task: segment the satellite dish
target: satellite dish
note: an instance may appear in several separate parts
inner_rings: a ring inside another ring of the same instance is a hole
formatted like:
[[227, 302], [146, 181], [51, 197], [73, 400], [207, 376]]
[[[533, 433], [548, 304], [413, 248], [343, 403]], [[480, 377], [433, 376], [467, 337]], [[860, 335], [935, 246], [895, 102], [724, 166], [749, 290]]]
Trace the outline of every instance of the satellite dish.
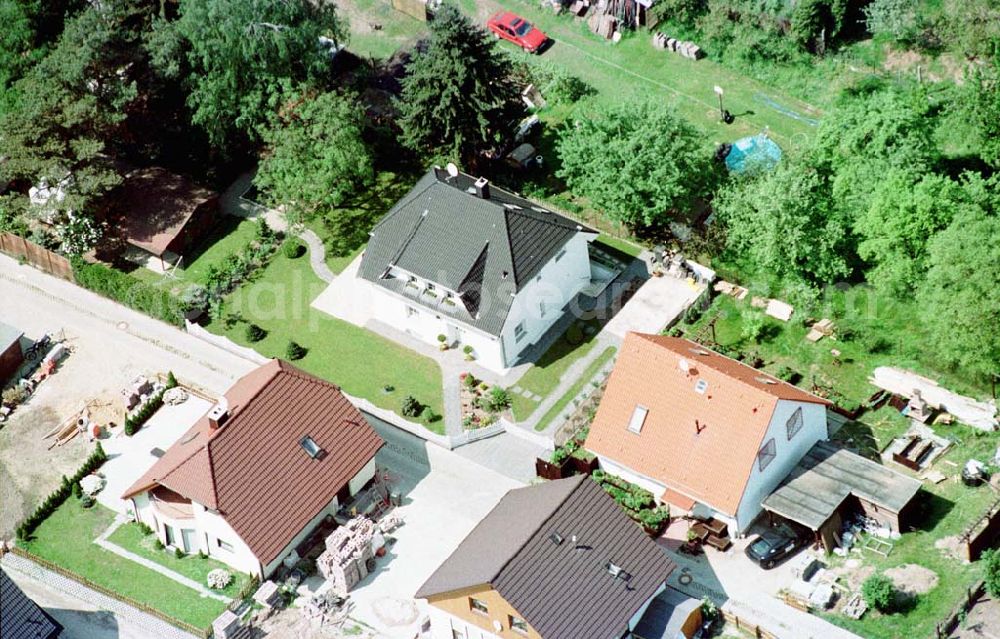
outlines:
[[451, 177], [458, 177], [459, 173], [458, 167], [453, 163], [449, 162], [446, 166], [446, 170]]

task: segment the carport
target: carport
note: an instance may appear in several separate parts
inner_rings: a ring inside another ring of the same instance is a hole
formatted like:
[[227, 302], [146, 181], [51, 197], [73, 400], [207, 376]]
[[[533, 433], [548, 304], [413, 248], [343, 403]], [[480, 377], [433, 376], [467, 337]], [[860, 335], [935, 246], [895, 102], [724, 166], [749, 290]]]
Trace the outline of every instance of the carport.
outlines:
[[921, 485], [919, 481], [883, 466], [878, 463], [824, 441], [816, 443], [773, 493], [763, 501], [762, 507], [769, 512], [805, 526], [815, 532], [828, 553], [838, 545], [843, 519], [859, 511], [895, 531], [901, 531], [906, 524], [908, 509]]

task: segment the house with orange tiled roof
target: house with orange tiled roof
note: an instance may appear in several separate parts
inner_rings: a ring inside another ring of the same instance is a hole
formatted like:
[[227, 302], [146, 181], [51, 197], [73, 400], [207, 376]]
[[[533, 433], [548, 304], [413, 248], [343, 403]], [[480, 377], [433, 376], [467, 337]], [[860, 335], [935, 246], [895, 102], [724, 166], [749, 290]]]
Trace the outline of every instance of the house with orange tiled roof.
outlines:
[[828, 438], [826, 413], [829, 401], [686, 339], [630, 332], [626, 337], [584, 446], [598, 457], [602, 468], [654, 492], [659, 500], [681, 510], [706, 512], [726, 522], [731, 533], [742, 534], [762, 511], [761, 504], [817, 442]]
[[241, 571], [267, 578], [324, 521], [373, 480], [376, 472], [375, 455], [384, 442], [356, 407], [335, 386], [282, 361], [275, 359], [244, 376], [121, 496], [130, 500], [137, 520], [150, 526], [164, 545], [189, 553], [204, 553]]

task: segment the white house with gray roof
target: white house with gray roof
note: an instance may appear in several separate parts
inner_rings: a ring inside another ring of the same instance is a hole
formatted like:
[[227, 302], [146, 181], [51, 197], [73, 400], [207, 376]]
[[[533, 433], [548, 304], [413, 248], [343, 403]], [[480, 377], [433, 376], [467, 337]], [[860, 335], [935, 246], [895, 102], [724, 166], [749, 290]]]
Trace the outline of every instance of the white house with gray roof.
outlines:
[[357, 275], [371, 284], [373, 316], [430, 344], [437, 344], [443, 334], [447, 343], [461, 347], [471, 346], [480, 365], [499, 371], [517, 364], [524, 349], [537, 341], [560, 318], [565, 308], [592, 280], [588, 244], [598, 232], [480, 179], [452, 170], [433, 168], [374, 226]]

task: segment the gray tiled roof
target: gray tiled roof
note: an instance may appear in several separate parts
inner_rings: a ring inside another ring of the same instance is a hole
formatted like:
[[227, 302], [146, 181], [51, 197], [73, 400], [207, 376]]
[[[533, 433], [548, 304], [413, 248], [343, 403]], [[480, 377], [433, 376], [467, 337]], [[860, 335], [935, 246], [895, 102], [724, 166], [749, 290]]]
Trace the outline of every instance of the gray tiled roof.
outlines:
[[0, 568], [0, 608], [3, 612], [0, 616], [0, 639], [51, 639], [58, 636], [63, 628], [22, 592], [4, 571]]
[[463, 294], [465, 304], [445, 305], [434, 299], [412, 293], [413, 302], [452, 316], [461, 321], [494, 335], [500, 335], [515, 294], [578, 232], [596, 232], [490, 183], [488, 198], [481, 198], [474, 193], [475, 179], [466, 174], [450, 175], [444, 170], [433, 168], [374, 227], [360, 267], [360, 276], [398, 293], [405, 294], [407, 290], [403, 280], [384, 277], [389, 267], [394, 265], [417, 276]]
[[0, 353], [4, 352], [12, 344], [16, 341], [19, 340], [23, 333], [21, 330], [0, 321]]
[[[664, 553], [596, 483], [583, 476], [566, 479], [510, 491], [415, 594], [418, 598], [426, 598], [473, 586], [490, 585], [545, 639], [619, 639], [627, 629], [629, 620], [657, 591], [675, 566]], [[608, 561], [622, 569], [622, 575], [614, 578], [607, 568]], [[553, 539], [553, 533], [563, 538], [560, 544]]]

